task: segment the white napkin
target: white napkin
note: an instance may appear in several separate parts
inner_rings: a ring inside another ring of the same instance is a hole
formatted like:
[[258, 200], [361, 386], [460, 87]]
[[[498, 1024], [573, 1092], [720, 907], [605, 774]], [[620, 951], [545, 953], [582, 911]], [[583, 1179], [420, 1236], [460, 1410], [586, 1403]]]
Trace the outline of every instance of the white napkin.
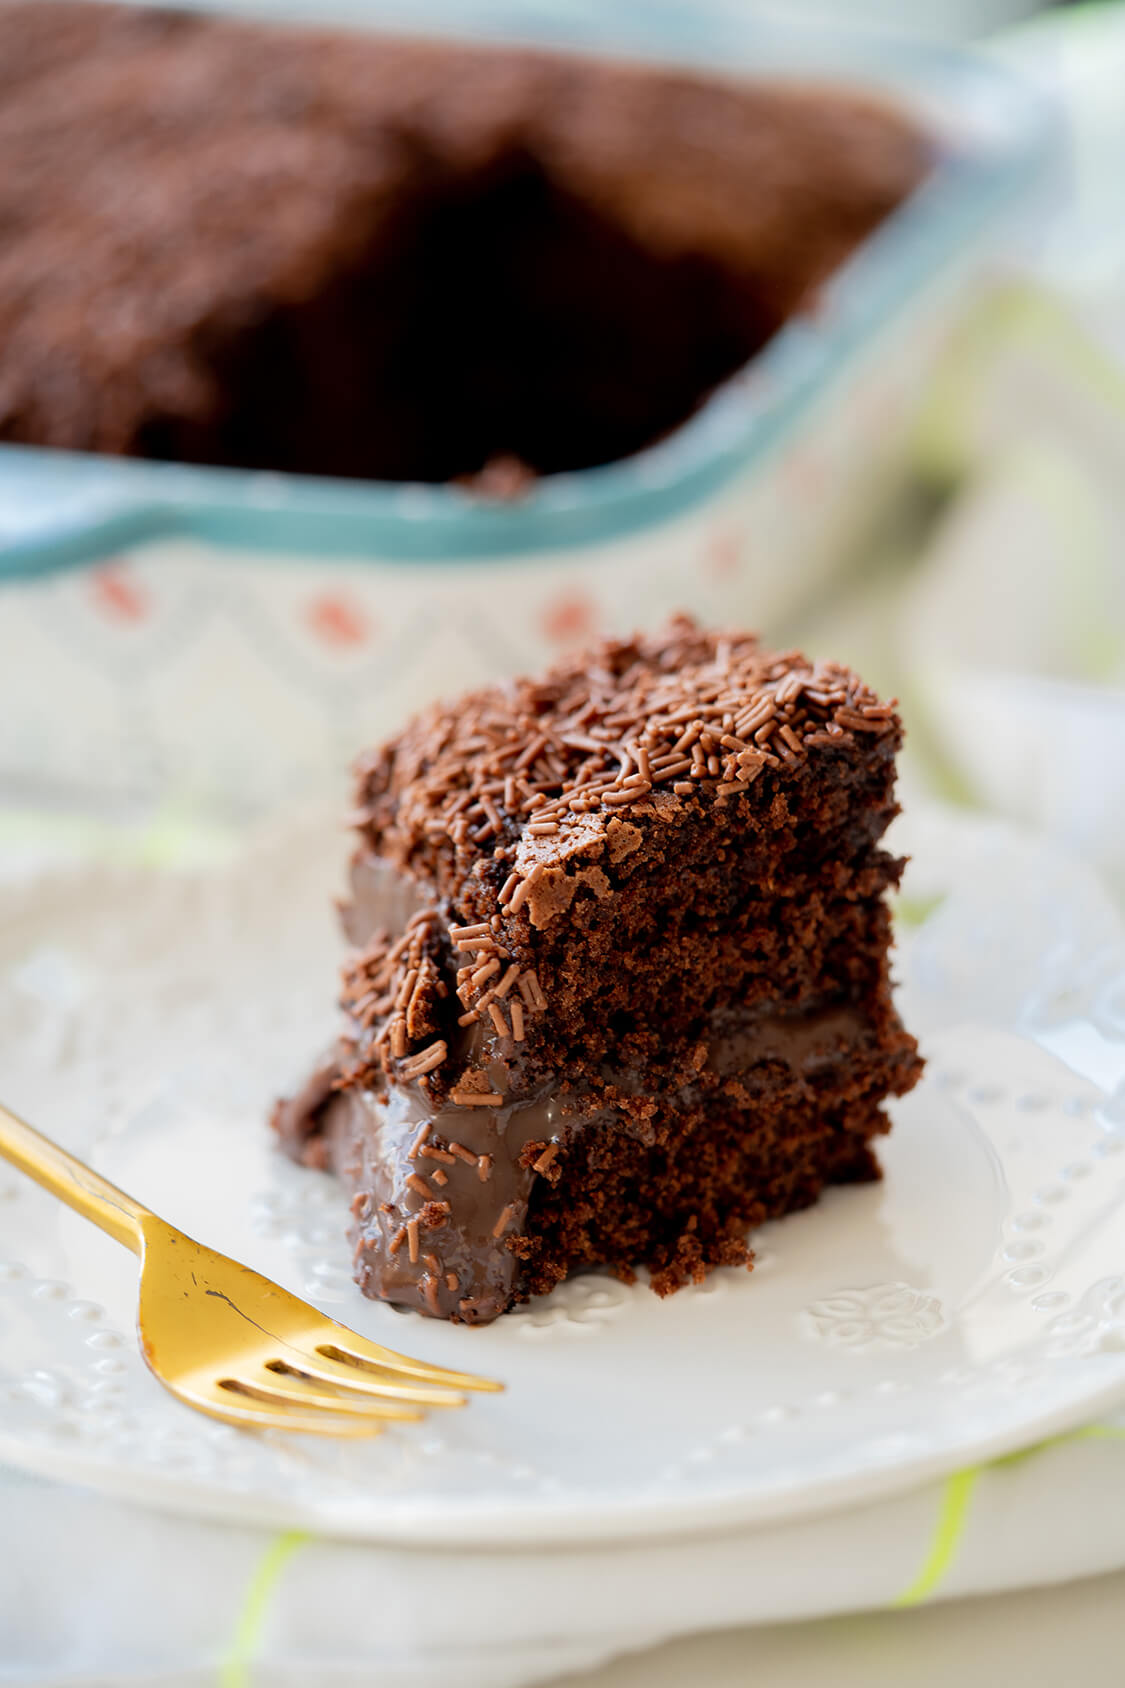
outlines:
[[731, 1625], [808, 1617], [1067, 1580], [1125, 1563], [1125, 1510], [1106, 1502], [1125, 1482], [1125, 1418], [887, 1501], [800, 1524], [662, 1543], [529, 1552], [360, 1546], [177, 1519], [0, 1471], [0, 1516], [5, 1544], [0, 1602], [0, 1681], [25, 1685], [93, 1681], [118, 1687], [167, 1679], [232, 1688], [255, 1682], [330, 1688], [363, 1682], [389, 1688], [512, 1688], [582, 1669], [674, 1636]]

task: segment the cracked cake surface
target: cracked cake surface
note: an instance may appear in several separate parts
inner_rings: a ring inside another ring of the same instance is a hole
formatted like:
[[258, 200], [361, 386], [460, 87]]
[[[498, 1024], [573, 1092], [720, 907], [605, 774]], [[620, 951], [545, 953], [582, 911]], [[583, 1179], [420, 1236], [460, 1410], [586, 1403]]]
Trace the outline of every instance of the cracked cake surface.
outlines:
[[922, 1064], [890, 998], [888, 893], [904, 865], [879, 844], [892, 816], [900, 718], [845, 666], [763, 649], [753, 635], [706, 633], [684, 618], [654, 634], [605, 642], [536, 679], [515, 680], [427, 710], [357, 766], [356, 846], [341, 920], [351, 948], [343, 967], [341, 1038], [299, 1093], [277, 1105], [273, 1124], [291, 1155], [339, 1174], [349, 1190], [356, 1279], [364, 1292], [434, 1316], [482, 1323], [580, 1269], [647, 1270], [663, 1294], [721, 1264], [751, 1263], [749, 1230], [815, 1200], [825, 1185], [878, 1177], [871, 1141], [888, 1128], [884, 1102], [915, 1084]]

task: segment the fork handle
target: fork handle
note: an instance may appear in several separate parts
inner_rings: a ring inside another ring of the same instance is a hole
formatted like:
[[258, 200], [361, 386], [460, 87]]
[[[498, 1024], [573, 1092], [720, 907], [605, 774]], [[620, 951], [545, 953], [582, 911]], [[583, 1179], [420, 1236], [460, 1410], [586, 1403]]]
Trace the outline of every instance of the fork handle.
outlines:
[[0, 1104], [0, 1156], [135, 1253], [140, 1253], [143, 1246], [143, 1221], [150, 1216], [147, 1210], [64, 1149], [41, 1134]]

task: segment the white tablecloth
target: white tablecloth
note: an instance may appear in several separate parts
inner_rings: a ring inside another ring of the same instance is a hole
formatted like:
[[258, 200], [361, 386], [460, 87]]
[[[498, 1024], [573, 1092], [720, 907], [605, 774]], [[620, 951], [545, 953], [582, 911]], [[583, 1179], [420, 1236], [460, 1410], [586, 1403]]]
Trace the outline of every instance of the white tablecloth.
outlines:
[[0, 1680], [23, 1684], [156, 1681], [173, 1672], [191, 1683], [377, 1684], [380, 1688], [509, 1688], [594, 1666], [616, 1655], [695, 1631], [882, 1608], [1071, 1579], [1125, 1563], [1125, 1419], [985, 1468], [974, 1468], [893, 1500], [799, 1524], [664, 1543], [539, 1552], [376, 1548], [185, 1520], [0, 1473], [0, 1504], [5, 1546], [0, 1621]]

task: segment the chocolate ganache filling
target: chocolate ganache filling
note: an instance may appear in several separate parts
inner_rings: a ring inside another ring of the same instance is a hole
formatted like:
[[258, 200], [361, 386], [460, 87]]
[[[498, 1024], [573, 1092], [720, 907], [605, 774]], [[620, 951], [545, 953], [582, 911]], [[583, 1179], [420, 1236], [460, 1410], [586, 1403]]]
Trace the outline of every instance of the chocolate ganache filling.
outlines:
[[[549, 1186], [553, 1159], [580, 1133], [598, 1129], [614, 1110], [568, 1086], [563, 1078], [499, 1052], [500, 1037], [488, 1019], [444, 1029], [451, 1055], [481, 1076], [483, 1106], [446, 1101], [437, 1107], [416, 1086], [340, 1087], [363, 1029], [352, 1018], [339, 1044], [292, 1099], [279, 1105], [274, 1122], [287, 1149], [310, 1165], [333, 1171], [353, 1192], [351, 1237], [356, 1278], [365, 1293], [431, 1316], [487, 1323], [510, 1305], [521, 1261], [508, 1242], [523, 1231], [537, 1187]], [[867, 1035], [862, 1015], [850, 1004], [816, 1002], [789, 1008], [726, 1008], [712, 1017], [704, 1070], [716, 1075], [739, 1074], [752, 1088], [755, 1067], [786, 1068], [793, 1082], [803, 1086], [853, 1055]], [[433, 890], [370, 854], [360, 854], [351, 867], [351, 896], [339, 912], [349, 942], [361, 948], [377, 932], [400, 935], [413, 918], [436, 906]], [[605, 1073], [617, 1092], [634, 1096], [645, 1086], [644, 1074], [624, 1068]], [[663, 1110], [699, 1102], [696, 1084], [660, 1097]]]

